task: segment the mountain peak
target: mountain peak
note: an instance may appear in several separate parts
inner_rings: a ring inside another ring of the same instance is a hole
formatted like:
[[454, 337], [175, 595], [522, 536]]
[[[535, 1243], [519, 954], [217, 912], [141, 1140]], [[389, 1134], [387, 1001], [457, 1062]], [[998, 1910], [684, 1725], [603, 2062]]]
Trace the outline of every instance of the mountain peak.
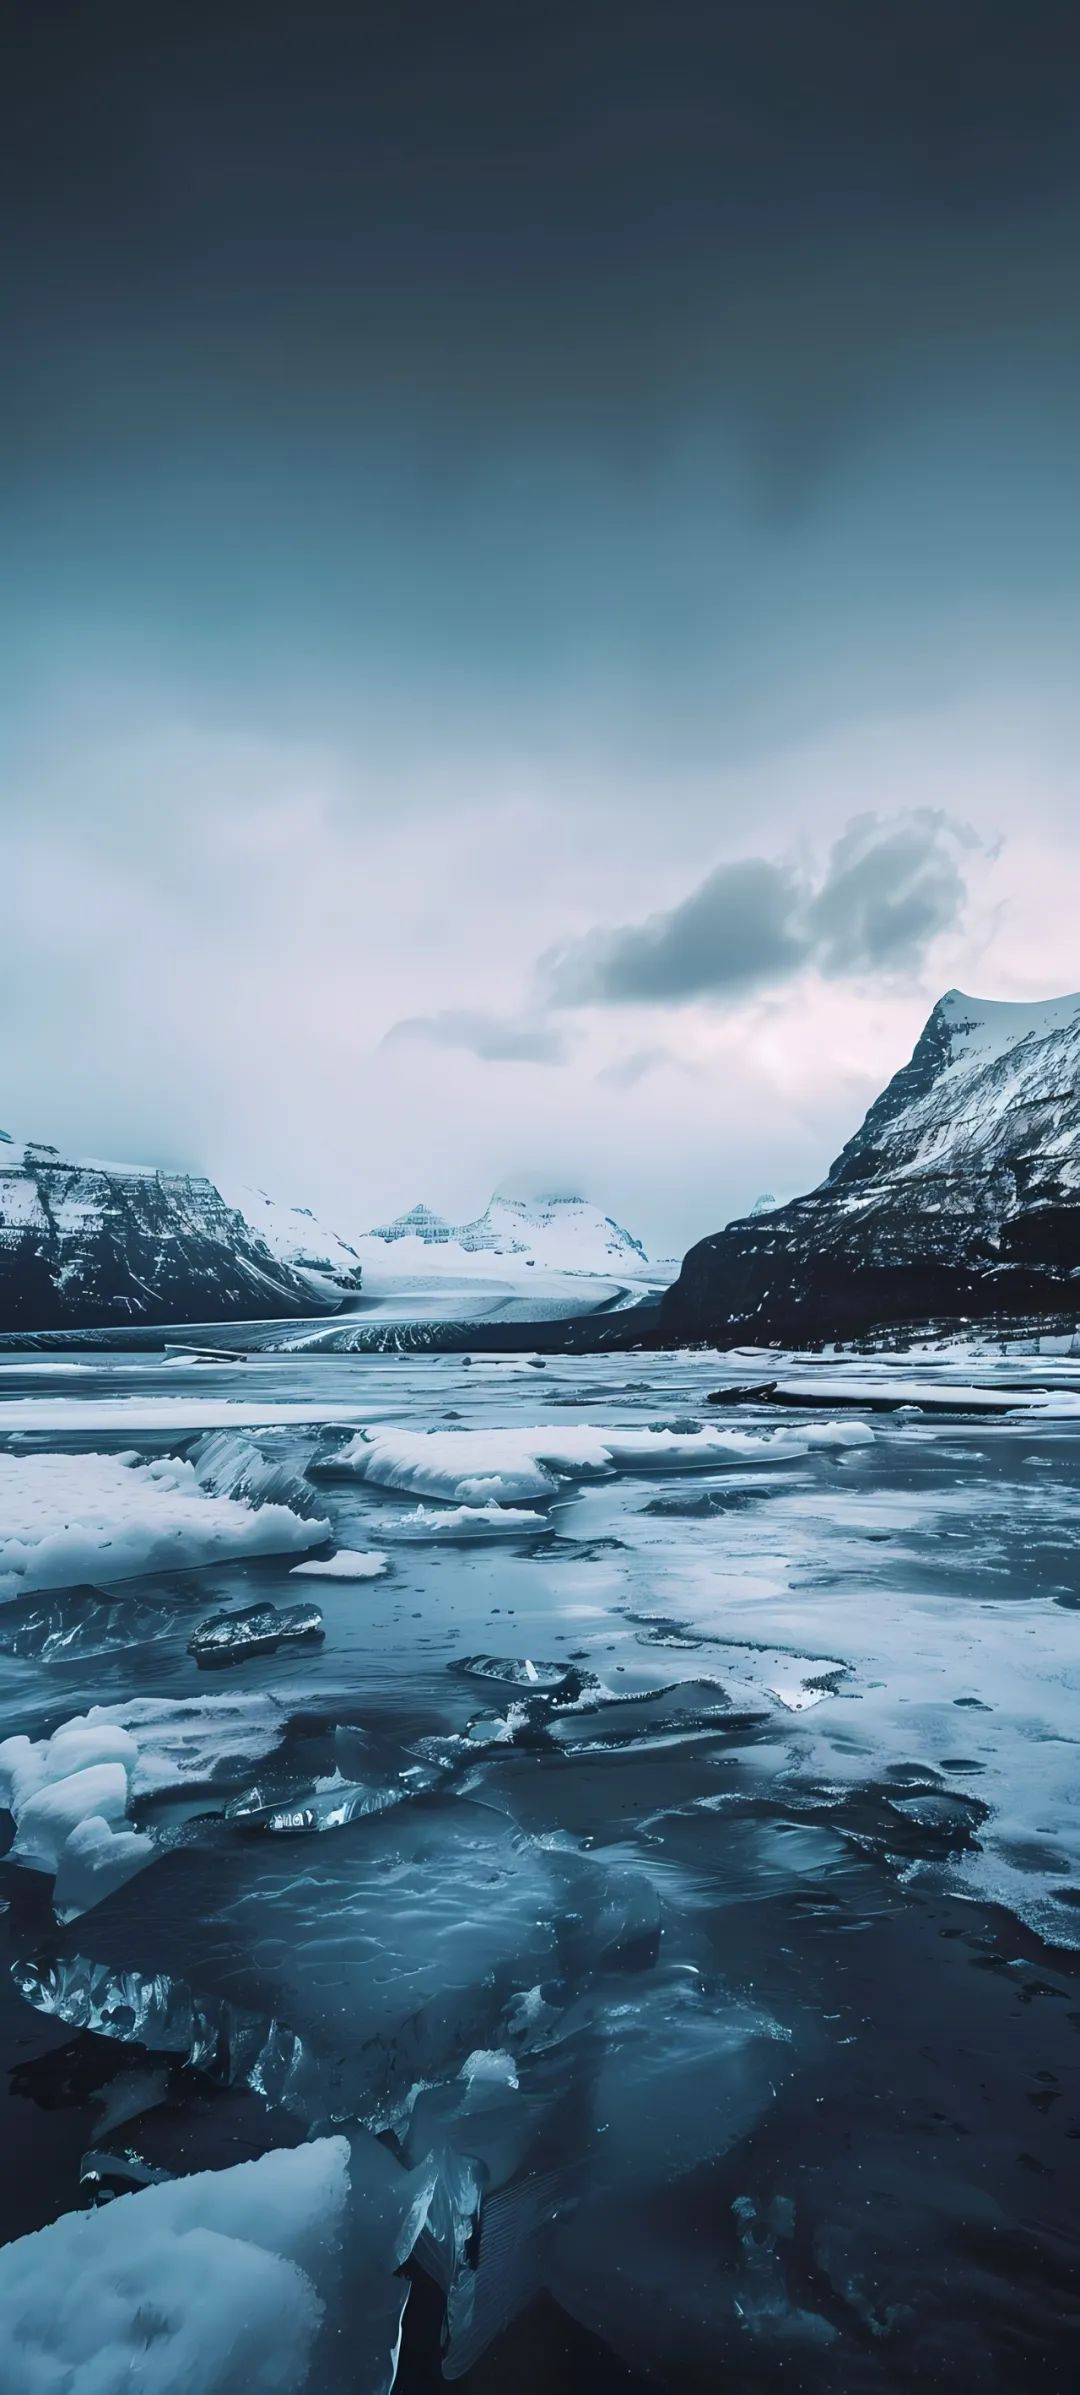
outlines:
[[579, 1196], [564, 1191], [543, 1195], [527, 1195], [503, 1185], [479, 1217], [454, 1226], [422, 1204], [367, 1233], [365, 1239], [391, 1246], [403, 1240], [418, 1240], [425, 1248], [444, 1251], [446, 1267], [485, 1255], [518, 1265], [541, 1266], [548, 1270], [617, 1276], [623, 1270], [637, 1271], [647, 1260], [643, 1245], [613, 1219]]

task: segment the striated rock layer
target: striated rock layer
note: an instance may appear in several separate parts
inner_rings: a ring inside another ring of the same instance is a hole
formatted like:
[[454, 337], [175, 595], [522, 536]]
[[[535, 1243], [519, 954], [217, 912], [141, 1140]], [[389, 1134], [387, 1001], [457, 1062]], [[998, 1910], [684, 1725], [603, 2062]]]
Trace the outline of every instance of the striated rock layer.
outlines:
[[34, 1331], [67, 1327], [91, 1328], [129, 1322], [176, 1323], [312, 1314], [319, 1304], [310, 1282], [273, 1255], [269, 1246], [206, 1178], [118, 1164], [66, 1160], [56, 1148], [0, 1134], [0, 1329]]
[[1031, 1005], [980, 1001], [951, 990], [935, 1007], [908, 1064], [893, 1077], [817, 1189], [777, 1209], [731, 1223], [690, 1250], [663, 1306], [664, 1335], [682, 1338], [807, 1340], [857, 1335], [878, 1326], [1080, 1310], [1080, 995]]

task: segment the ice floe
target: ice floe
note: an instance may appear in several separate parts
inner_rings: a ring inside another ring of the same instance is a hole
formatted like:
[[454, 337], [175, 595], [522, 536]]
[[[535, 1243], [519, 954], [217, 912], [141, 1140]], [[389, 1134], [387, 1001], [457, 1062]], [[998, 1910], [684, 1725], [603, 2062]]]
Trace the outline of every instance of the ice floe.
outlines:
[[303, 1551], [327, 1541], [331, 1525], [320, 1518], [304, 1520], [287, 1505], [208, 1493], [193, 1462], [167, 1458], [143, 1463], [133, 1455], [0, 1454], [0, 1601], [36, 1590], [223, 1562], [237, 1558]]
[[620, 1472], [692, 1471], [738, 1461], [803, 1455], [813, 1448], [857, 1446], [871, 1442], [874, 1435], [867, 1425], [850, 1421], [755, 1432], [704, 1425], [690, 1429], [572, 1426], [416, 1431], [398, 1428], [363, 1429], [333, 1457], [332, 1470], [376, 1486], [474, 1507], [553, 1497], [565, 1483], [610, 1477]]
[[481, 1506], [469, 1505], [438, 1507], [419, 1505], [411, 1512], [380, 1523], [380, 1535], [400, 1540], [450, 1539], [465, 1543], [476, 1541], [482, 1543], [494, 1537], [550, 1535], [552, 1526], [547, 1516], [528, 1508], [502, 1505], [492, 1502]]
[[382, 1552], [340, 1549], [328, 1558], [313, 1558], [291, 1568], [290, 1576], [307, 1576], [356, 1582], [381, 1577], [388, 1569], [389, 1558]]

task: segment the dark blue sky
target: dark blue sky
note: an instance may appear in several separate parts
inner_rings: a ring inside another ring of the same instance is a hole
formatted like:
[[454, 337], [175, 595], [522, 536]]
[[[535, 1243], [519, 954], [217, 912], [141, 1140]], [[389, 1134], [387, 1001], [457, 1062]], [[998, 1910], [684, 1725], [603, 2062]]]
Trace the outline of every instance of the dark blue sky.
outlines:
[[[10, 1113], [85, 1141], [236, 1150], [268, 1173], [313, 1139], [341, 1083], [362, 1092], [371, 1137], [317, 1171], [331, 1198], [368, 1174], [373, 1215], [420, 1193], [459, 1208], [518, 1162], [615, 1177], [610, 1195], [687, 1235], [753, 1181], [813, 1174], [949, 966], [1022, 993], [1039, 978], [1038, 859], [1058, 854], [1050, 914], [1076, 867], [1068, 830], [1080, 510], [1080, 18], [1072, 6], [806, 0], [608, 5], [117, 5], [114, 0], [10, 0], [3, 19], [2, 217], [6, 238], [0, 477], [5, 551], [3, 841], [20, 927], [0, 972], [12, 1047]], [[673, 918], [729, 865], [748, 859], [823, 902], [831, 848], [853, 818], [945, 811], [1003, 856], [997, 882], [899, 947], [861, 943], [844, 1002], [867, 1026], [795, 1112], [786, 1086], [729, 1067], [829, 979], [801, 920], [780, 941], [800, 970], [724, 973], [632, 1021], [590, 992], [552, 1028], [548, 954]], [[266, 1053], [254, 1068], [235, 1031], [245, 998], [263, 1011]], [[443, 1190], [450, 1100], [470, 1127]], [[1041, 940], [1042, 972], [1070, 978], [1063, 940]]]

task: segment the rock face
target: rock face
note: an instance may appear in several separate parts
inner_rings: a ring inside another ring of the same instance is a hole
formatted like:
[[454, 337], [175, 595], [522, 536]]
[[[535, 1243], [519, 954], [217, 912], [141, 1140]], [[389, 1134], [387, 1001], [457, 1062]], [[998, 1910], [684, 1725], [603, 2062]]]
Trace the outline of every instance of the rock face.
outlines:
[[664, 1332], [681, 1338], [802, 1340], [856, 1335], [874, 1327], [1047, 1311], [1080, 1312], [1080, 995], [1036, 1004], [987, 1003], [951, 990], [935, 1007], [908, 1064], [893, 1077], [818, 1189], [790, 1203], [733, 1223], [691, 1249], [664, 1303]]
[[310, 1283], [282, 1263], [206, 1178], [118, 1164], [66, 1160], [57, 1148], [0, 1134], [0, 1329], [20, 1331], [109, 1326], [131, 1321], [162, 1324], [311, 1314], [320, 1304]]

